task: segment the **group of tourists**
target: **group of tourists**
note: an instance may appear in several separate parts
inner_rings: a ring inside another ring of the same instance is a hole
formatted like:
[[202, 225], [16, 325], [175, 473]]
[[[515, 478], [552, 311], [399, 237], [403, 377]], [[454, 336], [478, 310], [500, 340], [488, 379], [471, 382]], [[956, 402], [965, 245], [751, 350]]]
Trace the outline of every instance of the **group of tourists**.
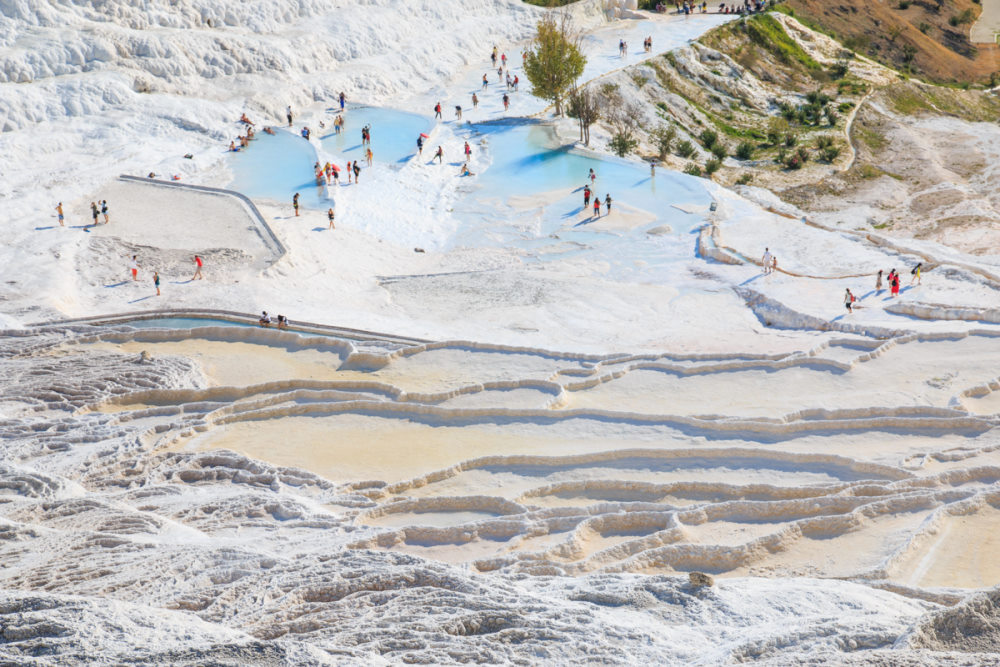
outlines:
[[[768, 0], [743, 0], [743, 2], [719, 3], [718, 14], [754, 14], [764, 11], [768, 5]], [[687, 15], [698, 13], [707, 13], [707, 1], [704, 0], [699, 4], [693, 0], [674, 0], [675, 13]], [[666, 13], [669, 9], [669, 5], [661, 2], [655, 6], [655, 10], [660, 13]], [[772, 8], [776, 0], [770, 0]]]
[[[879, 270], [876, 275], [875, 296], [880, 295], [888, 287], [891, 298], [897, 297], [900, 293], [901, 278], [899, 272], [894, 268], [886, 274], [884, 270]], [[777, 270], [777, 257], [766, 247], [761, 262], [762, 269], [765, 276]], [[844, 295], [844, 302], [845, 308], [849, 313], [853, 312], [859, 299], [850, 289], [846, 287]], [[920, 285], [923, 262], [918, 262], [911, 270], [911, 280], [910, 285]]]
[[[601, 199], [595, 192], [594, 187], [597, 176], [593, 168], [590, 168], [587, 176], [589, 183], [584, 185], [583, 190], [584, 203], [582, 212], [586, 213], [591, 208], [591, 199], [593, 198], [592, 208], [593, 212], [592, 218], [597, 218], [601, 217]], [[610, 215], [613, 201], [609, 193], [606, 193], [604, 200], [605, 211], [604, 216]]]
[[[497, 48], [494, 44], [491, 54], [492, 66], [497, 67], [498, 83], [506, 83], [507, 92], [503, 93], [502, 100], [505, 112], [509, 110], [510, 102], [510, 92], [517, 92], [519, 87], [519, 77], [516, 73], [512, 76], [507, 64], [508, 60], [505, 53], [499, 53]], [[489, 83], [488, 73], [483, 73], [481, 91], [487, 91]], [[478, 108], [479, 100], [477, 94], [472, 92], [472, 104], [474, 109]], [[461, 121], [461, 107], [456, 105], [456, 118]], [[436, 118], [440, 118], [439, 105], [436, 109]], [[526, 53], [521, 56], [526, 59]], [[500, 65], [496, 66], [499, 58]]]
[[[92, 218], [92, 227], [96, 227], [99, 223], [99, 216], [103, 216], [104, 225], [109, 223], [109, 210], [107, 200], [101, 200], [97, 202], [91, 202], [90, 206]], [[61, 201], [56, 208], [58, 214], [60, 225], [63, 226], [64, 216]]]
[[742, 4], [735, 2], [728, 5], [724, 2], [719, 5], [718, 13], [723, 14], [755, 14], [764, 11], [767, 5], [766, 0], [744, 0]]
[[[240, 135], [234, 140], [229, 143], [229, 151], [233, 152], [237, 152], [248, 147], [255, 135], [254, 124], [245, 113], [242, 113], [239, 121], [245, 128], [245, 133]], [[264, 128], [265, 133], [273, 134], [273, 130], [268, 127]], [[239, 144], [237, 147], [237, 141]]]
[[[143, 268], [139, 262], [135, 253], [127, 263], [127, 267], [133, 282], [139, 282], [138, 278], [139, 270]], [[203, 263], [203, 259], [198, 255], [194, 255], [195, 271], [193, 275], [188, 282], [203, 279], [202, 271]], [[161, 296], [161, 280], [160, 275], [157, 270], [153, 270], [151, 279], [156, 292], [156, 296]]]
[[764, 275], [769, 275], [777, 270], [778, 264], [776, 256], [766, 247], [762, 257], [761, 264]]
[[[898, 296], [900, 292], [900, 275], [894, 267], [889, 272], [885, 279], [890, 291], [890, 298], [894, 298]], [[844, 300], [845, 308], [849, 314], [854, 312], [855, 304], [859, 300], [848, 287], [845, 291]], [[917, 284], [921, 284], [921, 279], [922, 261], [911, 270], [911, 285]], [[884, 270], [879, 270], [876, 276], [876, 280], [875, 291], [876, 295], [880, 295], [884, 289], [883, 282]]]
[[[260, 327], [269, 328], [274, 321], [268, 313], [267, 311], [263, 311], [258, 321]], [[277, 317], [277, 329], [287, 329], [290, 321], [283, 315], [279, 314]]]

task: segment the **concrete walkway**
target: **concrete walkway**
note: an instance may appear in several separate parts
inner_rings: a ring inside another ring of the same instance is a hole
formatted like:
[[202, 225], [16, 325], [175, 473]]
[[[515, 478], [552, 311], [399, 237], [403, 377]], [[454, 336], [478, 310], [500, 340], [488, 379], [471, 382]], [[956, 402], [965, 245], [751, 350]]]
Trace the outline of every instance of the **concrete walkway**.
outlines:
[[996, 43], [996, 36], [1000, 31], [1000, 0], [981, 0], [982, 6], [982, 13], [970, 30], [970, 42], [974, 43]]

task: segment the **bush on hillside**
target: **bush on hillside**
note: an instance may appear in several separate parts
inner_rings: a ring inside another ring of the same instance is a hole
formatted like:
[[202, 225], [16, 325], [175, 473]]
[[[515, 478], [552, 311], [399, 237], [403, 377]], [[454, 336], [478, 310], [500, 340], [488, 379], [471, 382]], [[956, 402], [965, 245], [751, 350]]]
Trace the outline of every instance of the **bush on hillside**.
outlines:
[[752, 143], [745, 141], [738, 145], [734, 156], [742, 160], [748, 160], [752, 159], [755, 148]]
[[616, 133], [612, 138], [608, 145], [611, 150], [620, 157], [624, 157], [634, 151], [638, 145], [638, 141], [632, 137], [625, 133]]
[[669, 153], [676, 137], [676, 128], [672, 125], [662, 124], [651, 133], [654, 145], [656, 145], [660, 160], [665, 159]]

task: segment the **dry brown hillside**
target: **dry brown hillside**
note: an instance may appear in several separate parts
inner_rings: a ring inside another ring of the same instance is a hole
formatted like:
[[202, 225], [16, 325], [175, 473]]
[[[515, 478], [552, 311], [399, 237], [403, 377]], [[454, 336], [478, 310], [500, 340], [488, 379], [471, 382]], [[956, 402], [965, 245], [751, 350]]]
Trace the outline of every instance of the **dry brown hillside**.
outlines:
[[832, 35], [854, 51], [864, 54], [892, 67], [937, 82], [963, 82], [986, 83], [999, 83], [1000, 51], [995, 44], [970, 44], [969, 31], [973, 21], [981, 12], [981, 5], [968, 0], [788, 0], [779, 7], [805, 23]]

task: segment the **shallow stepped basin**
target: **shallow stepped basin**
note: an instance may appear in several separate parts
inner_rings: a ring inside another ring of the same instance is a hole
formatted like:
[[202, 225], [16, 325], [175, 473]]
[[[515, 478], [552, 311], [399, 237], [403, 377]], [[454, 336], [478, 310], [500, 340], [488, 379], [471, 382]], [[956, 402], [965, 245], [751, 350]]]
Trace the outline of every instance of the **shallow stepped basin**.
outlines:
[[315, 208], [325, 208], [326, 192], [317, 188], [313, 168], [317, 158], [316, 151], [310, 142], [285, 130], [277, 129], [273, 136], [259, 130], [249, 147], [232, 154], [228, 164], [234, 176], [228, 187], [256, 199], [268, 199], [291, 204], [292, 196], [297, 192], [301, 194], [300, 205]]
[[[357, 107], [349, 106], [345, 115], [345, 128], [340, 134], [333, 133], [329, 121], [321, 139], [323, 149], [338, 159], [343, 158], [344, 162], [359, 160], [365, 168], [365, 148], [362, 144], [361, 131], [365, 125], [370, 126], [371, 146], [375, 163], [395, 166], [404, 164], [416, 156], [416, 139], [422, 133], [429, 133], [433, 126], [432, 120], [424, 116], [389, 108], [367, 106]], [[426, 139], [424, 158], [428, 158], [434, 151], [429, 144], [432, 139]], [[336, 162], [342, 168], [346, 168], [346, 163]], [[346, 174], [342, 174], [341, 179], [346, 183]]]

